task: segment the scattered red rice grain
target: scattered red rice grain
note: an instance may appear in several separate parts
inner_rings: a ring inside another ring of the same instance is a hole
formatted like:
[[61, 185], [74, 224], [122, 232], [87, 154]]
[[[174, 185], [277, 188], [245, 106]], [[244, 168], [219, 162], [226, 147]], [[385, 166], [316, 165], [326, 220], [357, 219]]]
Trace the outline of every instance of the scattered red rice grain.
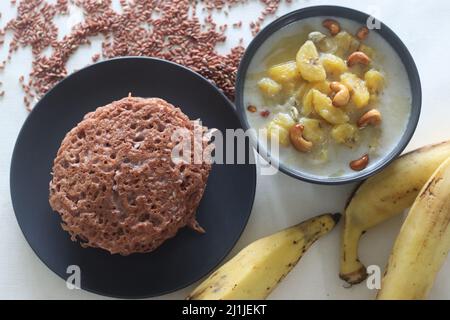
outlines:
[[270, 111], [266, 110], [262, 111], [261, 110], [260, 114], [263, 118], [267, 118], [270, 114]]
[[[90, 37], [102, 35], [102, 52], [93, 56], [91, 61], [95, 62], [102, 58], [106, 59], [121, 56], [149, 56], [169, 60], [186, 66], [208, 78], [224, 92], [230, 99], [234, 99], [234, 86], [237, 70], [244, 48], [241, 43], [224, 55], [218, 53], [215, 48], [226, 41], [227, 24], [218, 25], [213, 21], [212, 12], [224, 10], [227, 15], [230, 8], [248, 2], [248, 0], [165, 0], [136, 0], [132, 1], [120, 0], [122, 13], [112, 10], [112, 0], [70, 0], [74, 5], [82, 9], [84, 14], [84, 21], [74, 26], [71, 33], [58, 40], [58, 30], [54, 22], [55, 16], [69, 14], [68, 0], [58, 0], [53, 5], [43, 0], [20, 0], [17, 7], [17, 16], [6, 24], [5, 28], [0, 31], [0, 40], [6, 32], [13, 32], [13, 38], [9, 45], [7, 61], [11, 59], [13, 54], [20, 47], [31, 47], [33, 55], [32, 67], [27, 84], [22, 76], [20, 81], [25, 93], [24, 103], [27, 109], [31, 109], [31, 102], [36, 101], [68, 74], [66, 63], [80, 46], [90, 44]], [[251, 29], [253, 34], [259, 31], [260, 26], [267, 16], [275, 13], [282, 0], [258, 0], [264, 5], [264, 9], [256, 22], [252, 22]], [[200, 19], [195, 13], [198, 6], [207, 12], [206, 18]], [[49, 57], [42, 53], [49, 47], [53, 48]], [[242, 26], [240, 21], [237, 26]]]
[[240, 22], [237, 22], [233, 24], [233, 28], [241, 28], [242, 26], [242, 21], [238, 21]]

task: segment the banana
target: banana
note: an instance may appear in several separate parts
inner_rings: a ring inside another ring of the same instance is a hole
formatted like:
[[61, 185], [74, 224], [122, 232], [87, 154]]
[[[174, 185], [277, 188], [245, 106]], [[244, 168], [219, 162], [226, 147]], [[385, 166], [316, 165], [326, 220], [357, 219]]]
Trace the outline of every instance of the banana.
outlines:
[[249, 299], [253, 300], [266, 298], [276, 286], [290, 271], [297, 263], [309, 247], [319, 238], [332, 230], [339, 220], [341, 214], [324, 214], [251, 243], [234, 257], [217, 270], [194, 290], [186, 299], [193, 300], [212, 300]]
[[310, 82], [315, 82], [322, 81], [326, 80], [326, 73], [325, 69], [321, 63], [319, 58], [319, 54], [316, 47], [312, 41], [308, 40], [302, 46], [297, 53], [296, 57], [296, 61], [297, 67], [301, 74], [302, 78]]
[[436, 276], [443, 264], [450, 249], [450, 157], [438, 168], [427, 182], [416, 199], [402, 227], [394, 245], [382, 283], [381, 289], [378, 294], [378, 299], [425, 299], [433, 285]]
[[341, 247], [340, 277], [351, 284], [359, 283], [367, 277], [366, 268], [358, 259], [358, 248], [360, 237], [365, 231], [402, 212], [412, 205], [419, 191], [438, 166], [450, 156], [450, 141], [421, 148], [401, 156], [380, 173], [363, 182], [356, 190], [350, 199], [345, 211], [344, 224]]

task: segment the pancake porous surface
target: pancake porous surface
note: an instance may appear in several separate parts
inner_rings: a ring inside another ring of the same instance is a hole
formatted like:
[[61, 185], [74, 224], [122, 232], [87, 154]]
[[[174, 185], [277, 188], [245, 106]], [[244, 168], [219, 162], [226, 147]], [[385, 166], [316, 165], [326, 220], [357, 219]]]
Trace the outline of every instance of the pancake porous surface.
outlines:
[[[175, 235], [180, 228], [189, 226], [200, 232], [204, 231], [197, 223], [195, 217], [196, 210], [204, 192], [211, 165], [204, 161], [199, 164], [189, 163], [174, 163], [171, 156], [173, 147], [177, 142], [172, 140], [172, 135], [175, 130], [183, 128], [193, 137], [194, 133], [194, 123], [180, 110], [163, 100], [155, 98], [148, 99], [129, 97], [99, 108], [95, 111], [86, 115], [82, 121], [66, 135], [54, 160], [53, 177], [50, 183], [50, 206], [61, 215], [63, 229], [69, 232], [73, 241], [79, 240], [83, 247], [93, 247], [105, 249], [111, 253], [126, 255], [138, 252], [150, 252]], [[210, 143], [203, 137], [200, 143], [205, 147]]]

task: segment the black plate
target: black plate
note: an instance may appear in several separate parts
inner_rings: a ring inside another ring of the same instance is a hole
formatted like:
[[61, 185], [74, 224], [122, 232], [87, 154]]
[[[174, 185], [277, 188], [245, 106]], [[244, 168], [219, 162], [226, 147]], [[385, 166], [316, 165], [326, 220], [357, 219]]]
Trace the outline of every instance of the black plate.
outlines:
[[86, 113], [132, 92], [133, 96], [150, 97], [160, 97], [177, 106], [192, 119], [201, 118], [204, 125], [224, 131], [228, 128], [240, 128], [239, 120], [230, 101], [206, 79], [184, 67], [158, 59], [128, 57], [110, 60], [90, 66], [71, 75], [54, 87], [36, 106], [26, 121], [20, 133], [13, 153], [10, 178], [12, 203], [20, 226], [29, 244], [42, 261], [53, 271], [65, 280], [69, 276], [66, 272], [69, 265], [78, 265], [81, 269], [81, 287], [86, 290], [103, 295], [128, 298], [148, 297], [168, 293], [186, 286], [200, 279], [214, 269], [230, 251], [242, 233], [249, 217], [253, 203], [256, 183], [256, 169], [254, 164], [234, 165], [214, 165], [210, 175], [205, 193], [198, 210], [198, 221], [208, 232], [202, 236], [186, 228], [181, 230], [175, 238], [169, 240], [154, 252], [145, 254], [135, 254], [128, 256], [112, 255], [100, 249], [82, 249], [79, 244], [71, 241], [68, 234], [60, 228], [60, 216], [51, 210], [48, 202], [50, 174], [53, 160], [65, 134], [81, 120]]

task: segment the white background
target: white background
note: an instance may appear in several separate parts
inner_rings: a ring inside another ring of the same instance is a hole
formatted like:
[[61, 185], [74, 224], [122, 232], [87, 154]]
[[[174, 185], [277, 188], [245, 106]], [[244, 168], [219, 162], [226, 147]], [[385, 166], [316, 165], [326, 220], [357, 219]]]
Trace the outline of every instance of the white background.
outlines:
[[[450, 51], [450, 18], [450, 2], [442, 0], [425, 1], [417, 0], [390, 1], [386, 0], [366, 1], [316, 1], [294, 0], [292, 5], [283, 5], [278, 13], [280, 15], [302, 7], [321, 4], [333, 4], [346, 6], [368, 12], [377, 11], [376, 15], [396, 32], [410, 50], [417, 64], [421, 77], [423, 89], [423, 110], [417, 131], [407, 150], [450, 138], [449, 126], [450, 112], [450, 78], [448, 55]], [[97, 299], [102, 297], [80, 290], [68, 290], [64, 282], [54, 274], [40, 261], [27, 244], [17, 224], [10, 200], [9, 179], [10, 160], [14, 144], [21, 126], [27, 115], [22, 103], [23, 95], [17, 79], [22, 74], [27, 75], [31, 62], [31, 52], [21, 49], [0, 76], [6, 95], [0, 102], [0, 298], [51, 299]], [[251, 241], [320, 213], [341, 211], [353, 186], [316, 186], [295, 180], [280, 173], [269, 177], [259, 176], [254, 208], [246, 230], [231, 255], [233, 255]], [[340, 226], [329, 235], [321, 240], [312, 247], [293, 270], [271, 295], [270, 299], [372, 299], [376, 292], [368, 290], [364, 284], [345, 289], [343, 282], [338, 278], [338, 253], [340, 237]], [[400, 216], [368, 232], [363, 238], [361, 250], [362, 261], [368, 264], [376, 264], [384, 267], [396, 234], [401, 224]], [[450, 299], [450, 261], [441, 270], [430, 298], [441, 299]], [[69, 69], [79, 68], [90, 62], [91, 53], [99, 52], [99, 42], [94, 40], [92, 47], [79, 50], [73, 59], [69, 60]], [[240, 20], [246, 21], [255, 19], [261, 7], [256, 0], [243, 9], [231, 11], [229, 23]], [[57, 18], [62, 34], [81, 19], [81, 15], [73, 10], [69, 18]], [[11, 7], [9, 0], [0, 0], [0, 10], [2, 14], [1, 25], [15, 15], [15, 8]], [[251, 39], [248, 24], [244, 23], [245, 28], [238, 33], [230, 29], [229, 43], [234, 46], [242, 35], [247, 43]], [[192, 288], [191, 287], [160, 298], [173, 299], [183, 299]], [[0, 52], [0, 62], [6, 55], [6, 46]], [[224, 16], [219, 16], [218, 21], [224, 21]]]

